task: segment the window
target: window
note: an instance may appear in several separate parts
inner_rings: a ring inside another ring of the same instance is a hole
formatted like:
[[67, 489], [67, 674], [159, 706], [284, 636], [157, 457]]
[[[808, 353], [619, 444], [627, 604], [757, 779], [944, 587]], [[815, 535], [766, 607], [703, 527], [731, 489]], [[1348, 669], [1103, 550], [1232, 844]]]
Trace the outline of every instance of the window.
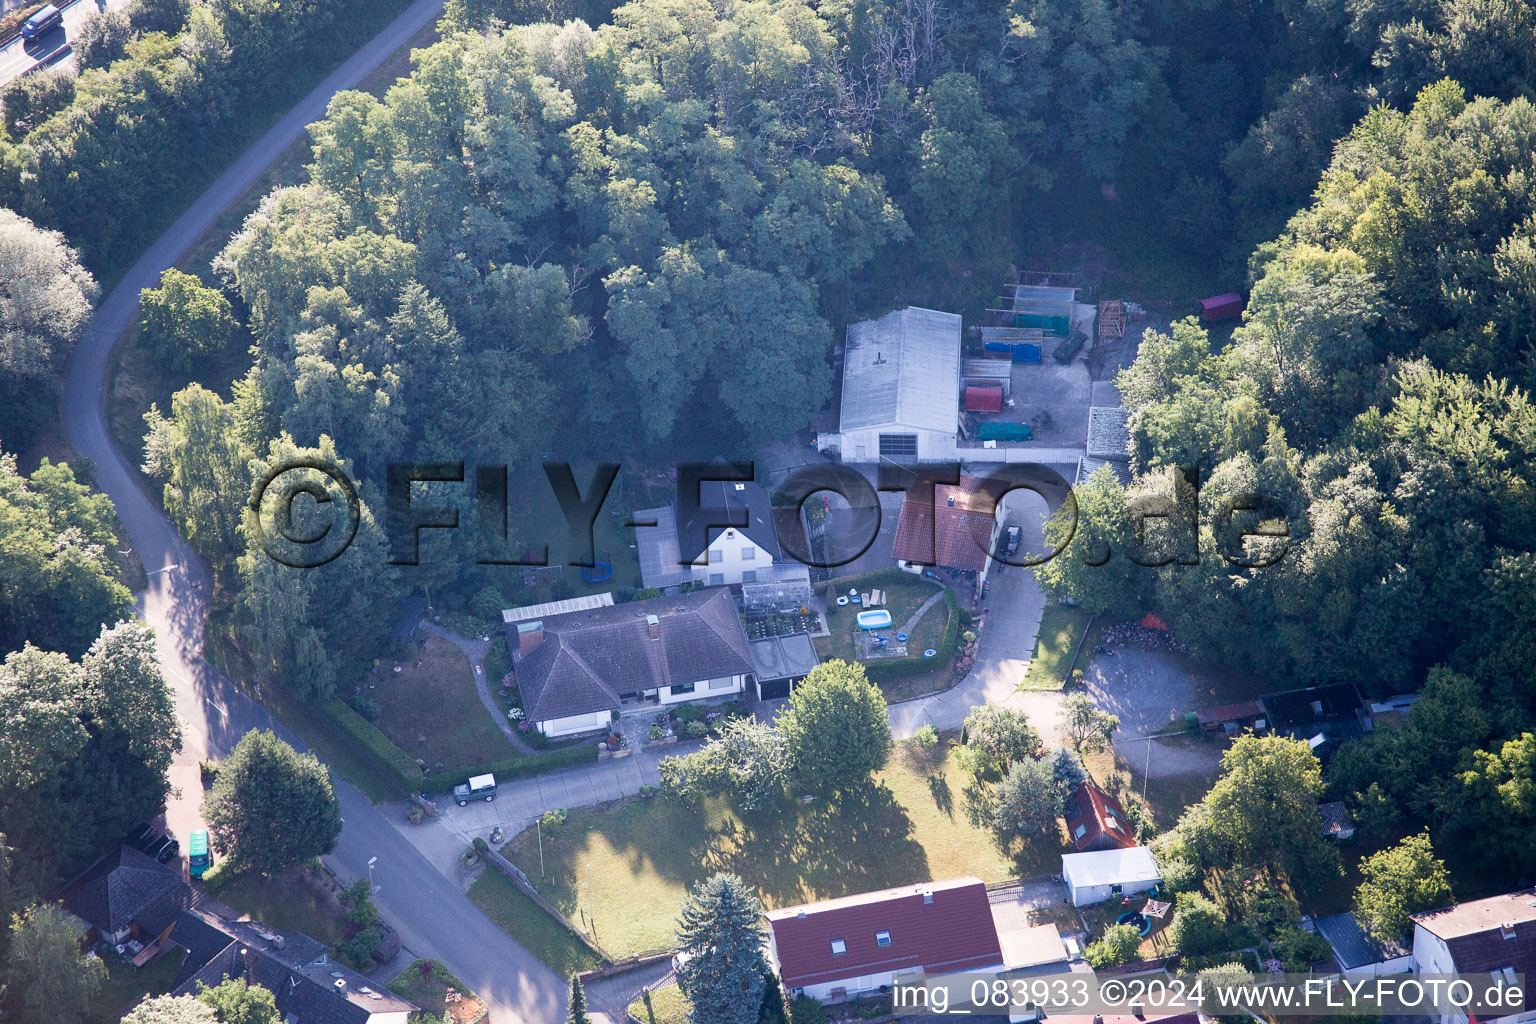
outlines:
[[892, 942], [889, 930], [880, 930], [875, 933], [877, 946], [886, 947], [890, 946]]
[[713, 586], [719, 586], [724, 585], [724, 577], [723, 573], [711, 573], [709, 576], [709, 583]]
[[735, 677], [724, 677], [717, 679], [713, 679], [708, 682], [706, 688], [710, 691], [721, 691], [734, 689], [736, 685], [735, 681]]
[[742, 582], [744, 583], [756, 581], [756, 570], [743, 570], [742, 575]]
[[723, 562], [723, 553], [717, 549], [711, 549], [709, 552], [709, 562], [712, 564], [717, 564]]
[[847, 951], [845, 939], [837, 938], [839, 939], [832, 939], [830, 944], [833, 955], [844, 955]]
[[1500, 986], [1509, 985], [1514, 985], [1517, 980], [1516, 972], [1513, 967], [1505, 967], [1490, 971], [1490, 973], [1495, 984]]
[[881, 434], [878, 439], [879, 445], [879, 452], [881, 456], [896, 458], [903, 457], [916, 457], [918, 453], [917, 435], [913, 434]]
[[696, 684], [692, 682], [687, 683], [673, 684], [670, 688], [670, 694], [674, 696], [694, 693]]
[[1081, 839], [1087, 832], [1086, 825], [1080, 825], [1074, 829], [1073, 833], [1074, 839]]
[[748, 545], [741, 549], [741, 559], [744, 561], [751, 561], [755, 560], [755, 555], [756, 547], [752, 545]]
[[1106, 822], [1108, 829], [1112, 831], [1119, 830], [1120, 826], [1116, 818], [1112, 815], [1106, 815]]

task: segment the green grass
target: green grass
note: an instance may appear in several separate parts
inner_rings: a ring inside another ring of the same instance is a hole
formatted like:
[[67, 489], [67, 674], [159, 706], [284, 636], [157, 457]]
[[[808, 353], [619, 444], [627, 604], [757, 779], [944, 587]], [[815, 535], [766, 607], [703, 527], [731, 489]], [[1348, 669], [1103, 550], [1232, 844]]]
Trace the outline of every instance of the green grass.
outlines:
[[1088, 612], [1081, 609], [1052, 604], [1046, 607], [1042, 615], [1036, 646], [1024, 678], [1019, 687], [1022, 690], [1059, 690], [1063, 688], [1068, 667], [1091, 618]]
[[[428, 635], [426, 644], [396, 663], [386, 658], [366, 677], [365, 692], [378, 698], [381, 710], [376, 726], [409, 756], [423, 760], [428, 770], [449, 770], [488, 763], [516, 755], [518, 751], [509, 743], [479, 699], [467, 657], [449, 641]], [[401, 665], [401, 672], [392, 671], [395, 664]]]
[[[486, 1017], [486, 1007], [475, 993], [438, 961], [418, 959], [405, 968], [388, 986], [389, 990], [415, 1004], [424, 1012], [458, 1024], [472, 1024]], [[444, 1000], [450, 987], [462, 997], [461, 1001], [451, 1004]]]
[[182, 963], [185, 953], [180, 947], [173, 947], [140, 969], [110, 956], [107, 958], [108, 980], [93, 1001], [86, 1015], [86, 1024], [115, 1024], [144, 998], [169, 992]]
[[[399, 786], [369, 758], [352, 746], [319, 712], [269, 676], [263, 681], [260, 702], [301, 739], [330, 768], [375, 803], [399, 800], [404, 796]], [[250, 695], [254, 695], [255, 668], [231, 636], [227, 622], [215, 617], [209, 622], [205, 652], [210, 662]]]
[[497, 925], [563, 977], [600, 966], [600, 958], [497, 870], [487, 867], [471, 886], [467, 894]]
[[308, 875], [306, 869], [299, 867], [289, 869], [274, 877], [268, 877], [252, 872], [232, 876], [219, 888], [215, 898], [251, 920], [261, 921], [283, 933], [301, 932], [333, 948], [346, 938], [346, 924], [340, 904], [320, 887], [316, 879]]
[[628, 1012], [643, 1024], [688, 1024], [690, 1017], [690, 1007], [688, 999], [677, 984], [673, 983], [654, 990], [650, 993], [650, 1004], [648, 1008], [643, 997], [635, 999], [628, 1007]]
[[[845, 596], [849, 587], [834, 580], [828, 587], [827, 625], [830, 635], [814, 639], [817, 651], [822, 660], [839, 659], [851, 662], [855, 660], [855, 637], [860, 631], [856, 625], [856, 615], [865, 608], [861, 605], [837, 606], [835, 596]], [[886, 591], [885, 608], [891, 612], [893, 623], [889, 630], [881, 632], [892, 636], [903, 629], [907, 620], [929, 598], [942, 589], [937, 584], [909, 574], [904, 574], [905, 578], [878, 588]], [[942, 613], [937, 619], [938, 631], [942, 630], [944, 619]], [[917, 634], [908, 643], [909, 650], [922, 649], [913, 647]], [[867, 585], [859, 589], [866, 593], [871, 588]], [[919, 626], [926, 624], [920, 619]]]
[[910, 743], [900, 743], [889, 764], [867, 791], [803, 805], [794, 801], [755, 815], [739, 814], [718, 800], [696, 809], [668, 798], [634, 799], [604, 809], [578, 808], [556, 834], [543, 836], [547, 880], [539, 884], [539, 855], [533, 831], [524, 831], [505, 851], [540, 887], [540, 891], [573, 920], [590, 922], [591, 934], [615, 957], [672, 945], [673, 913], [689, 885], [717, 871], [735, 871], [757, 890], [767, 906], [776, 907], [970, 873], [990, 881], [1057, 871], [1064, 844], [1061, 834], [999, 849], [990, 834], [970, 822], [964, 793], [969, 780], [948, 755], [948, 733], [928, 759]]

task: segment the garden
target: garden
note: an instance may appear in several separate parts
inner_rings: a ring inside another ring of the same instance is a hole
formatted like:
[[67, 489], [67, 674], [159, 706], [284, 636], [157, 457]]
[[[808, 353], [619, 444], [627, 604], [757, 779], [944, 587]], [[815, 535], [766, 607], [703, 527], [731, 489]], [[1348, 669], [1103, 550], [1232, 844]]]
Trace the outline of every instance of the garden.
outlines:
[[786, 609], [770, 608], [747, 609], [743, 614], [743, 626], [749, 640], [756, 640], [776, 636], [818, 632], [821, 620], [815, 611], [807, 607]]
[[[502, 849], [533, 881], [541, 893], [615, 957], [671, 945], [672, 915], [689, 885], [717, 871], [734, 871], [759, 893], [769, 908], [969, 873], [990, 881], [1055, 872], [1065, 845], [1061, 833], [999, 847], [991, 832], [967, 816], [964, 793], [972, 781], [948, 745], [954, 734], [945, 734], [930, 749], [903, 740], [869, 786], [805, 803], [785, 798], [759, 812], [739, 812], [723, 799], [709, 798], [694, 807], [672, 797], [634, 798], [604, 807], [573, 809], [563, 823], [542, 830], [543, 878], [540, 872], [539, 836], [530, 828]], [[530, 933], [530, 914], [507, 920], [492, 914], [514, 937], [547, 958], [547, 928], [559, 927], [545, 916], [545, 930]]]
[[[928, 579], [893, 569], [830, 581], [826, 586], [828, 634], [813, 639], [821, 661], [839, 659], [862, 664], [890, 702], [902, 700], [945, 689], [955, 676], [950, 656], [954, 644], [945, 645], [951, 630], [951, 619], [961, 615], [953, 598], [935, 601], [908, 630], [905, 626], [924, 604], [945, 589]], [[855, 616], [865, 609], [861, 597], [873, 588], [884, 592], [883, 608], [891, 613], [892, 626], [876, 631], [891, 644], [905, 644], [906, 656], [870, 657], [864, 642], [870, 631], [859, 629]], [[854, 604], [850, 590], [860, 596], [860, 603]], [[838, 597], [850, 598], [846, 605], [837, 604]], [[931, 657], [924, 657], [928, 650], [937, 652]]]
[[[1036, 646], [1019, 689], [1024, 690], [1061, 690], [1065, 684], [1069, 667], [1080, 643], [1089, 650], [1098, 641], [1083, 642], [1084, 631], [1090, 627], [1092, 616], [1083, 609], [1051, 603], [1044, 608], [1037, 636]], [[1086, 657], [1079, 660], [1078, 669], [1086, 661]]]
[[452, 643], [435, 636], [429, 636], [399, 659], [382, 659], [366, 677], [360, 693], [351, 703], [365, 718], [375, 712], [377, 728], [410, 757], [416, 759], [426, 771], [450, 771], [502, 760], [518, 753], [492, 719], [478, 696], [467, 658]]
[[390, 991], [417, 1005], [423, 1012], [441, 1020], [446, 1024], [477, 1024], [486, 1018], [488, 1010], [483, 1001], [443, 965], [435, 960], [417, 959], [389, 984]]

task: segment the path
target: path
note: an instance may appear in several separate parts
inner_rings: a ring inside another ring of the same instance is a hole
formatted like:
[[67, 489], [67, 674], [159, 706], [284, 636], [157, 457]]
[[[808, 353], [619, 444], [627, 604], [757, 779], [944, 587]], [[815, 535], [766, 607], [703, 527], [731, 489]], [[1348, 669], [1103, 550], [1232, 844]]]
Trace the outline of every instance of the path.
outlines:
[[941, 587], [939, 591], [924, 601], [905, 622], [899, 631], [910, 636], [921, 618], [932, 606], [943, 598], [945, 590]]
[[[95, 463], [94, 485], [109, 496], [150, 581], [137, 601], [140, 615], [155, 628], [159, 663], [172, 688], [186, 741], [171, 770], [171, 784], [180, 791], [167, 810], [167, 824], [180, 836], [198, 825], [198, 760], [226, 755], [248, 729], [272, 728], [297, 747], [303, 745], [200, 656], [212, 585], [208, 569], [146, 493], [109, 435], [105, 413], [105, 383], [112, 347], [137, 316], [139, 290], [153, 285], [288, 146], [302, 137], [307, 125], [321, 117], [335, 92], [356, 87], [366, 75], [440, 14], [443, 0], [418, 0], [336, 70], [231, 165], [140, 258], [99, 306], [72, 357], [64, 387], [61, 415], [74, 449]], [[497, 927], [432, 866], [385, 818], [394, 810], [373, 807], [361, 793], [344, 782], [336, 785], [345, 827], [327, 864], [345, 882], [368, 875], [369, 858], [378, 858], [373, 871], [381, 911], [415, 953], [440, 959], [487, 1000], [493, 1024], [558, 1024], [565, 1015], [566, 982]]]
[[430, 634], [449, 641], [457, 646], [470, 662], [472, 676], [480, 701], [495, 724], [512, 745], [524, 755], [537, 755], [541, 753], [523, 740], [492, 697], [482, 663], [494, 644], [503, 641], [499, 635], [493, 635], [489, 640], [469, 637], [425, 619], [419, 628]]

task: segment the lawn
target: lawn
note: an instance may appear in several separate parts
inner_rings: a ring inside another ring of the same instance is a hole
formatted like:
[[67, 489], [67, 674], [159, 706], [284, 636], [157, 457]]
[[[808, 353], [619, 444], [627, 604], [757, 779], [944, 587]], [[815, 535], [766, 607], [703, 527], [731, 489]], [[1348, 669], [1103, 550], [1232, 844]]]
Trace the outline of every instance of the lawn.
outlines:
[[531, 950], [562, 977], [601, 966], [601, 961], [588, 947], [575, 937], [497, 870], [488, 868], [471, 885], [468, 895], [496, 924], [521, 944]]
[[435, 636], [427, 636], [425, 644], [397, 663], [384, 658], [368, 677], [365, 692], [377, 698], [381, 709], [376, 726], [408, 755], [423, 761], [429, 771], [484, 764], [518, 754], [479, 699], [468, 660], [454, 644]]
[[[487, 1016], [487, 1008], [479, 997], [443, 965], [435, 960], [418, 959], [412, 963], [388, 986], [390, 991], [417, 1005], [422, 1011], [451, 1024], [475, 1024]], [[447, 1002], [449, 990], [456, 994], [453, 1002]]]
[[260, 921], [284, 933], [301, 932], [332, 948], [347, 937], [343, 909], [319, 877], [312, 876], [304, 867], [292, 867], [275, 877], [266, 877], [254, 872], [235, 875], [218, 887], [213, 897], [251, 920]]
[[751, 816], [736, 812], [719, 800], [696, 808], [668, 798], [632, 799], [604, 809], [578, 808], [556, 833], [544, 832], [543, 848], [547, 881], [539, 883], [539, 854], [532, 830], [516, 836], [504, 851], [540, 885], [540, 891], [573, 920], [586, 921], [597, 941], [616, 956], [671, 946], [674, 912], [689, 885], [716, 871], [734, 871], [755, 888], [769, 908], [971, 873], [989, 881], [1056, 872], [1064, 846], [1062, 834], [1000, 850], [990, 834], [968, 821], [964, 791], [969, 780], [948, 755], [948, 733], [928, 759], [908, 741], [899, 745], [889, 764], [868, 790], [805, 804], [790, 802]]
[[1060, 690], [1064, 685], [1069, 666], [1084, 632], [1091, 620], [1089, 613], [1081, 609], [1052, 604], [1044, 608], [1037, 638], [1037, 644], [1019, 690]]
[[644, 1024], [688, 1024], [690, 1008], [688, 999], [677, 984], [672, 983], [651, 991], [649, 1006], [643, 997], [635, 999], [628, 1007], [629, 1014]]
[[86, 1015], [87, 1024], [115, 1024], [145, 997], [168, 993], [180, 968], [186, 952], [179, 947], [173, 947], [140, 969], [109, 955], [106, 961], [109, 973], [108, 980], [93, 1001]]
[[[829, 635], [814, 639], [817, 651], [822, 660], [836, 659], [856, 661], [854, 640], [859, 631], [855, 623], [856, 614], [865, 608], [861, 605], [837, 606], [835, 596], [844, 595], [850, 587], [835, 580], [827, 586], [827, 624]], [[902, 578], [878, 587], [886, 592], [886, 607], [893, 617], [893, 627], [878, 632], [892, 637], [904, 628], [907, 621], [924, 602], [942, 589], [937, 584], [910, 574], [902, 574]], [[908, 650], [919, 652], [934, 645], [916, 646], [920, 636], [914, 632], [908, 643]], [[932, 632], [932, 639], [936, 641], [943, 628], [944, 618], [941, 614], [937, 619], [938, 630]], [[928, 626], [926, 614], [918, 627]], [[866, 586], [861, 588], [866, 593], [870, 587]]]

